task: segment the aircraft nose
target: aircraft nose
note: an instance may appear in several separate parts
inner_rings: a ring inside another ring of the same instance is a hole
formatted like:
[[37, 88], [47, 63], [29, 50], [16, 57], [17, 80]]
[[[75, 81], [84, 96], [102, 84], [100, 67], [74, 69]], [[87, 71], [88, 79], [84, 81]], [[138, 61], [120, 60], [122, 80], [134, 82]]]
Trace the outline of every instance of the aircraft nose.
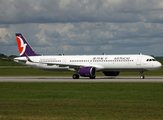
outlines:
[[158, 69], [162, 67], [162, 64], [159, 62], [158, 61], [156, 65], [155, 65]]

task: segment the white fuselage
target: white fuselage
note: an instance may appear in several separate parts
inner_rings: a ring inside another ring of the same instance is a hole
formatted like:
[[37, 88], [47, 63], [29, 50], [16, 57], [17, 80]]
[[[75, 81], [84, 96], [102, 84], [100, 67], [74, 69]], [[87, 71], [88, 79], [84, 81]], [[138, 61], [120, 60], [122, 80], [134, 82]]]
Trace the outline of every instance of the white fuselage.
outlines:
[[75, 71], [75, 68], [84, 67], [95, 67], [97, 72], [104, 71], [149, 71], [159, 69], [162, 65], [152, 57], [147, 55], [137, 54], [139, 55], [80, 55], [60, 56], [30, 56], [30, 59], [34, 62], [31, 62], [27, 61], [26, 57], [18, 57], [13, 60], [22, 64], [30, 66], [35, 68], [47, 70], [58, 71], [65, 71], [69, 70], [71, 71]]

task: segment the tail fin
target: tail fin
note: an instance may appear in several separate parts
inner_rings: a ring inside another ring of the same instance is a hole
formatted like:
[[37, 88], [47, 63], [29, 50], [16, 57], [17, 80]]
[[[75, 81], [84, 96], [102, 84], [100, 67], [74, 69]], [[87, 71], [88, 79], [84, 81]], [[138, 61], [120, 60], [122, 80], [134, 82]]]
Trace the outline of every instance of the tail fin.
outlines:
[[31, 46], [29, 44], [25, 39], [21, 33], [16, 33], [15, 36], [16, 34], [17, 44], [18, 42], [18, 47], [20, 55], [21, 56], [26, 56], [26, 54], [29, 56], [37, 56], [37, 55], [33, 50]]

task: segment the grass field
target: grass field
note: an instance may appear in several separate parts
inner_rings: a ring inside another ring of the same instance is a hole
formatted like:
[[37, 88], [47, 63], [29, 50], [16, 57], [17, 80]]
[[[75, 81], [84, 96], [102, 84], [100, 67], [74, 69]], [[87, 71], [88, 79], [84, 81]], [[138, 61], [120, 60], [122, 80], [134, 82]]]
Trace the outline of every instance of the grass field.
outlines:
[[0, 66], [24, 66], [20, 64], [10, 60], [1, 59], [0, 57]]
[[38, 120], [43, 119], [62, 119], [69, 120], [73, 119], [88, 120], [105, 120], [107, 119], [112, 120], [116, 119], [117, 120], [163, 120], [163, 83], [0, 83], [0, 119], [15, 120], [21, 119], [22, 120], [34, 119]]

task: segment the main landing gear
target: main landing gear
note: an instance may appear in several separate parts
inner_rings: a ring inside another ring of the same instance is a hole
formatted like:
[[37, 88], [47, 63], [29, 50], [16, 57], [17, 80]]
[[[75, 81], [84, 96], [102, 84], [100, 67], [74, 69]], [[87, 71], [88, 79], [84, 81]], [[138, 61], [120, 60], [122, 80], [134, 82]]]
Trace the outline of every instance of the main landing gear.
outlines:
[[143, 79], [146, 77], [144, 75], [142, 70], [140, 73], [141, 74], [140, 78]]
[[77, 74], [75, 74], [71, 77], [74, 79], [79, 79], [79, 75]]
[[[79, 79], [79, 75], [77, 74], [75, 74], [71, 77], [74, 79]], [[95, 79], [96, 76], [92, 77], [88, 77], [91, 79]]]
[[[74, 79], [79, 79], [79, 75], [77, 74], [75, 74], [71, 77]], [[88, 77], [91, 79], [95, 79], [96, 76], [92, 77]]]
[[74, 79], [79, 79], [79, 77], [78, 73], [79, 69], [76, 68], [75, 70], [75, 74], [71, 77]]

